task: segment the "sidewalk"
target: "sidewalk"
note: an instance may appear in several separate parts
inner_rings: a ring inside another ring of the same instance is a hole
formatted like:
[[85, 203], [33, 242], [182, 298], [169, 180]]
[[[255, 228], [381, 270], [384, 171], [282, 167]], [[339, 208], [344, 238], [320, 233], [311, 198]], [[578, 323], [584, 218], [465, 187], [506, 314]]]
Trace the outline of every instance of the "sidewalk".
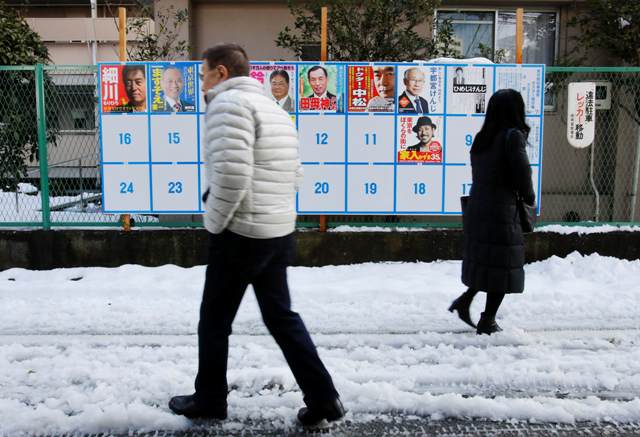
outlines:
[[118, 437], [196, 437], [200, 436], [257, 437], [348, 437], [415, 436], [484, 437], [488, 436], [499, 437], [535, 437], [539, 436], [570, 437], [602, 437], [606, 436], [617, 437], [628, 437], [640, 435], [640, 423], [630, 424], [606, 424], [582, 423], [574, 425], [554, 424], [510, 423], [452, 419], [433, 421], [426, 419], [396, 416], [387, 421], [378, 420], [365, 423], [344, 422], [325, 431], [309, 432], [298, 429], [294, 430], [274, 429], [267, 424], [249, 423], [238, 423], [236, 431], [232, 425], [223, 426], [217, 425], [204, 426], [181, 432], [162, 432], [126, 434], [118, 435]]
[[[527, 293], [507, 298], [499, 320], [505, 331], [493, 336], [478, 336], [445, 309], [459, 291], [459, 262], [403, 264], [389, 263], [290, 269], [293, 308], [301, 313], [349, 411], [346, 420], [329, 433], [342, 436], [423, 435], [585, 435], [640, 435], [640, 262], [593, 256], [572, 255], [527, 265]], [[117, 269], [65, 269], [50, 271], [8, 270], [0, 275], [0, 435], [150, 435], [301, 436], [294, 419], [302, 403], [302, 395], [278, 348], [264, 328], [251, 289], [245, 297], [230, 340], [229, 371], [229, 420], [221, 424], [193, 423], [170, 412], [166, 405], [172, 395], [192, 393], [197, 360], [196, 325], [204, 268], [122, 266]], [[480, 314], [483, 298], [471, 308], [474, 315]]]

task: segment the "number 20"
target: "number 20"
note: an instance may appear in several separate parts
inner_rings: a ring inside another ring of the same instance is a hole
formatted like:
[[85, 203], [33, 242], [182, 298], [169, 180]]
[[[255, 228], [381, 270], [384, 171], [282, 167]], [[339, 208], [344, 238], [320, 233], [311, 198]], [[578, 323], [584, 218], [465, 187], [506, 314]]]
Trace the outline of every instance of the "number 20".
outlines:
[[314, 185], [314, 193], [317, 194], [328, 194], [329, 192], [329, 184], [326, 182], [316, 182]]

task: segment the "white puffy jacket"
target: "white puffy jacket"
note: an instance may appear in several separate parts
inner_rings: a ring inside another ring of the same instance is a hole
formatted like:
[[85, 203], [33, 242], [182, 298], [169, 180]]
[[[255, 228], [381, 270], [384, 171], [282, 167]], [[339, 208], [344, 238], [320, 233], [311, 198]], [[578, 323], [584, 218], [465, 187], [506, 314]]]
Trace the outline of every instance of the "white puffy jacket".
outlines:
[[216, 234], [226, 229], [247, 237], [263, 239], [284, 236], [294, 231], [296, 218], [295, 199], [297, 187], [302, 175], [298, 152], [299, 144], [297, 131], [289, 115], [265, 94], [262, 84], [250, 77], [234, 77], [217, 85], [206, 93], [208, 101], [205, 120], [206, 128], [203, 149], [209, 193], [206, 201], [204, 224], [209, 232]]

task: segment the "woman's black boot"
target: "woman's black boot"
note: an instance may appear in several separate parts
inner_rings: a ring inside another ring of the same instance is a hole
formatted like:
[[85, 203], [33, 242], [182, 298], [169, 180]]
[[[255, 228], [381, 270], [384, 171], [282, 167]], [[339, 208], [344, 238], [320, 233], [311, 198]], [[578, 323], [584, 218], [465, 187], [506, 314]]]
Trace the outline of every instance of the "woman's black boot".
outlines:
[[477, 328], [471, 319], [469, 311], [472, 302], [474, 297], [477, 292], [471, 289], [469, 289], [457, 298], [451, 305], [448, 310], [451, 312], [457, 311], [459, 318], [464, 322], [473, 328]]
[[502, 331], [502, 330], [495, 320], [495, 316], [485, 315], [485, 312], [483, 312], [479, 321], [477, 325], [477, 335], [484, 334], [490, 335], [493, 333]]

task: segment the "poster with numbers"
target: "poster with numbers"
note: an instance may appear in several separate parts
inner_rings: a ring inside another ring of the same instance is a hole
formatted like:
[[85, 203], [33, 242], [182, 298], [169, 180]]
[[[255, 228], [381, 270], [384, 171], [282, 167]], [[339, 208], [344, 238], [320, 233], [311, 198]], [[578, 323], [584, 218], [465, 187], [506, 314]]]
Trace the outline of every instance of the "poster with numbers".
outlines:
[[[471, 187], [470, 148], [483, 123], [489, 99], [499, 89], [512, 88], [521, 92], [526, 103], [526, 120], [531, 129], [527, 146], [538, 202], [541, 181], [544, 86], [544, 65], [534, 65], [398, 63], [300, 62], [253, 62], [250, 75], [264, 85], [264, 92], [289, 113], [299, 132], [300, 146], [299, 153], [305, 176], [297, 195], [296, 208], [299, 214], [396, 214], [457, 215], [461, 214], [459, 197], [468, 194]], [[206, 108], [198, 74], [202, 62], [151, 62], [100, 64], [100, 137], [103, 210], [110, 213], [142, 213], [163, 214], [204, 212], [201, 197], [206, 188], [202, 151]]]

